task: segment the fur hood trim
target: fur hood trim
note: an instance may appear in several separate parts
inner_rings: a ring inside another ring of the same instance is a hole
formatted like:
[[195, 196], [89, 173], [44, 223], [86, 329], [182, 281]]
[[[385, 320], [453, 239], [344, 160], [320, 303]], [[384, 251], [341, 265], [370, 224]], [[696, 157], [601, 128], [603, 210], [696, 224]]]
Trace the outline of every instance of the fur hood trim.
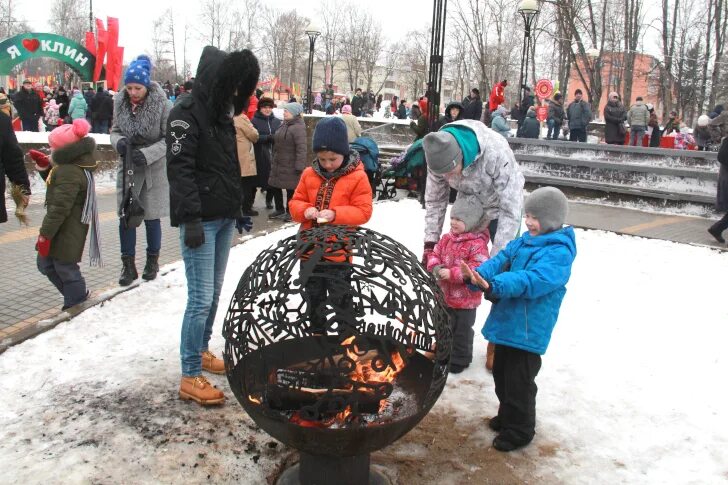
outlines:
[[152, 82], [149, 87], [147, 97], [133, 115], [130, 98], [125, 89], [114, 95], [114, 121], [124, 136], [130, 138], [135, 136], [144, 139], [146, 143], [150, 144], [158, 141], [159, 129], [164, 109], [164, 104], [169, 102], [165, 93], [157, 82]]
[[52, 152], [52, 160], [55, 165], [74, 164], [82, 168], [91, 169], [96, 168], [97, 162], [95, 159], [96, 143], [94, 139], [90, 137], [85, 137], [77, 142], [68, 144]]

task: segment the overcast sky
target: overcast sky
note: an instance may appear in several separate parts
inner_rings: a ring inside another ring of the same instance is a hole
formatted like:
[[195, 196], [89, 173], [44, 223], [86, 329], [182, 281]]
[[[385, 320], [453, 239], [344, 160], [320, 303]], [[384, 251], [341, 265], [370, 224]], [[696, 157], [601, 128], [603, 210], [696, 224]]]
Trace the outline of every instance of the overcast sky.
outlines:
[[[140, 54], [151, 50], [152, 21], [172, 5], [177, 18], [176, 29], [182, 30], [186, 21], [191, 26], [200, 27], [199, 2], [190, 0], [138, 0], [132, 3], [116, 0], [93, 0], [93, 12], [95, 17], [105, 20], [107, 16], [120, 18], [120, 37], [119, 42], [125, 49], [124, 57], [127, 62]], [[428, 0], [362, 0], [354, 4], [364, 6], [371, 12], [380, 12], [377, 16], [387, 38], [391, 40], [403, 38], [407, 31], [414, 30], [430, 25], [432, 18], [432, 2]], [[27, 21], [35, 32], [48, 32], [53, 30], [49, 22], [52, 0], [14, 0], [14, 15]], [[265, 5], [286, 11], [296, 9], [300, 15], [314, 17], [320, 1], [314, 0], [264, 0]], [[195, 35], [188, 47], [194, 70], [203, 45], [199, 35]]]

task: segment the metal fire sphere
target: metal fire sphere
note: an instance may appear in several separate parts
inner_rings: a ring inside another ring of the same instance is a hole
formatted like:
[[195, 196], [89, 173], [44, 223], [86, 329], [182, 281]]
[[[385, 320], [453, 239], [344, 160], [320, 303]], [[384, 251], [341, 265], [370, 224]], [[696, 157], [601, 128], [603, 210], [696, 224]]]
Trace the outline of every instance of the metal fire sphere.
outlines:
[[367, 454], [390, 444], [413, 428], [434, 404], [445, 386], [451, 347], [449, 318], [440, 288], [415, 255], [393, 239], [369, 229], [326, 225], [298, 233], [263, 251], [243, 273], [229, 307], [224, 324], [226, 373], [233, 393], [257, 424], [277, 439], [305, 453], [321, 456], [343, 457]]

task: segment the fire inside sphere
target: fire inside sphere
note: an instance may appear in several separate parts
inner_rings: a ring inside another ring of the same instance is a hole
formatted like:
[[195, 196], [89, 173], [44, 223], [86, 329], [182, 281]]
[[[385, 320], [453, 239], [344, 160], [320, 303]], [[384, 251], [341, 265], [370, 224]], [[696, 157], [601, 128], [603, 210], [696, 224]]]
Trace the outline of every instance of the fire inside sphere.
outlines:
[[[300, 232], [261, 252], [243, 274], [231, 301], [224, 323], [226, 373], [232, 390], [249, 415], [264, 429], [284, 443], [315, 454], [352, 455], [377, 450], [405, 434], [430, 410], [444, 388], [452, 343], [449, 318], [440, 288], [411, 251], [392, 239], [373, 230], [330, 225]], [[335, 441], [325, 439], [336, 434]], [[342, 435], [345, 430], [357, 432]], [[384, 427], [393, 432], [382, 433]]]

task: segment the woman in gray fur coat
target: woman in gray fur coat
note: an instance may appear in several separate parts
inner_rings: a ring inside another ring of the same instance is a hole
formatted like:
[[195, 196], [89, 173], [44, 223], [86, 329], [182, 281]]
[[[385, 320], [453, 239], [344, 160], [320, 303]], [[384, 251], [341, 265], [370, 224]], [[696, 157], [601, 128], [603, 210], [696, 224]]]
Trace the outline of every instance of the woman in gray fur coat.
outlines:
[[[151, 62], [148, 57], [141, 55], [131, 62], [124, 78], [125, 88], [115, 95], [111, 143], [120, 156], [117, 174], [117, 205], [120, 213], [125, 191], [123, 170], [133, 169], [133, 194], [143, 207], [147, 241], [147, 256], [142, 278], [146, 280], [153, 280], [159, 271], [158, 260], [161, 244], [161, 218], [169, 214], [169, 188], [166, 171], [166, 124], [172, 105], [160, 85], [150, 80]], [[120, 286], [129, 286], [138, 276], [135, 262], [136, 228], [125, 228], [120, 219], [119, 233], [121, 249], [122, 269], [119, 281]]]

